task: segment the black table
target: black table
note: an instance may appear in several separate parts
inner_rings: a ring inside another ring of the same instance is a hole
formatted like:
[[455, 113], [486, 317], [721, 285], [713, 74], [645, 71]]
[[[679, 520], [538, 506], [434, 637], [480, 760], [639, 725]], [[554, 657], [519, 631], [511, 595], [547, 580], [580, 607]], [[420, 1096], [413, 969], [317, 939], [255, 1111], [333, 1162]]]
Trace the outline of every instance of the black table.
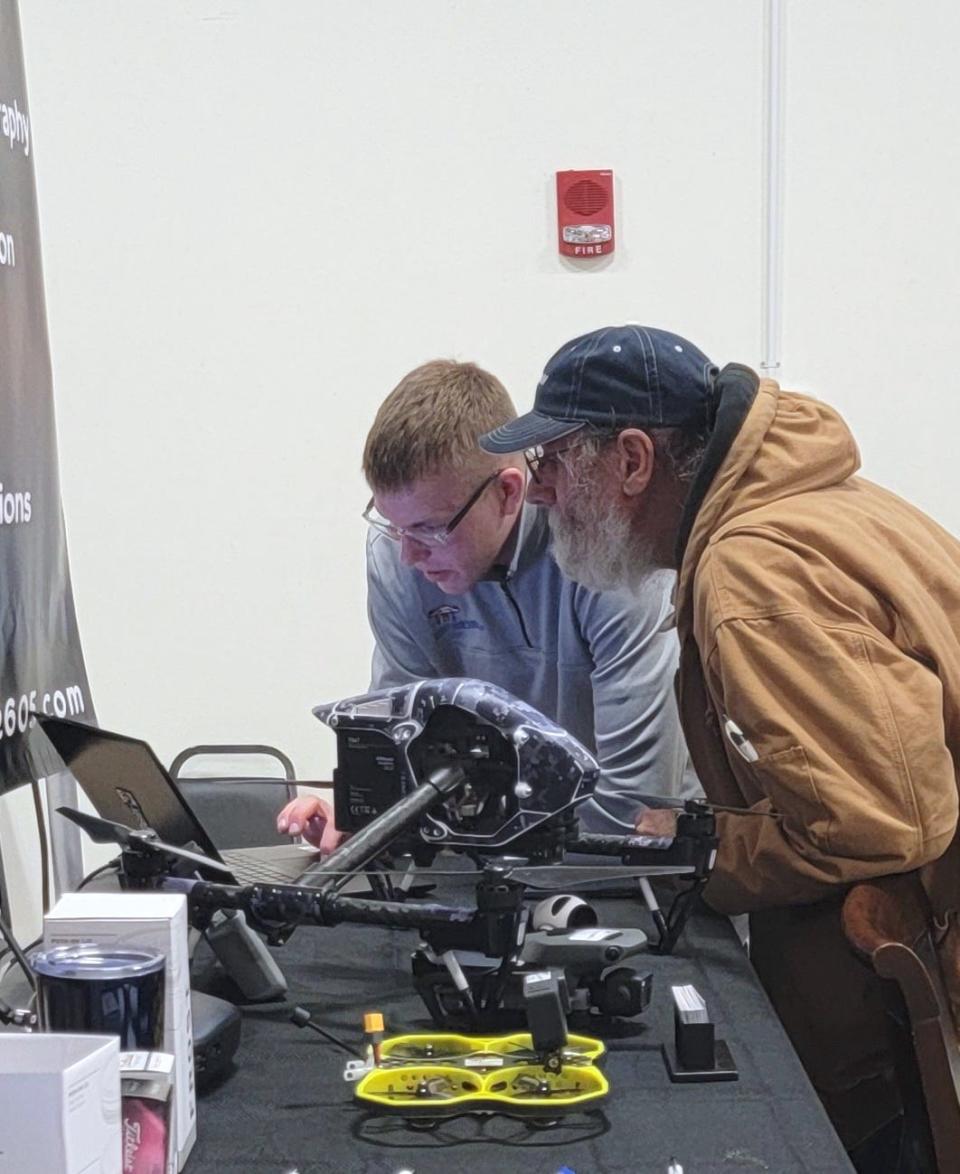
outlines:
[[[233, 1073], [199, 1098], [199, 1134], [186, 1174], [271, 1174], [344, 1172], [348, 1174], [450, 1174], [454, 1169], [552, 1174], [565, 1166], [579, 1174], [665, 1174], [671, 1157], [681, 1163], [685, 1174], [775, 1174], [848, 1172], [852, 1169], [728, 921], [703, 909], [694, 915], [672, 957], [645, 956], [632, 960], [655, 975], [652, 1005], [616, 1038], [605, 1035], [609, 1050], [604, 1065], [612, 1093], [593, 1112], [570, 1115], [549, 1131], [501, 1116], [471, 1116], [443, 1122], [434, 1132], [412, 1132], [398, 1118], [367, 1115], [341, 1077], [347, 1055], [309, 1030], [301, 1032], [288, 1021], [289, 1007], [299, 1002], [310, 1010], [316, 1021], [356, 1045], [361, 1039], [363, 1011], [377, 1008], [385, 1014], [388, 1034], [432, 1027], [409, 977], [409, 955], [416, 943], [413, 933], [343, 925], [333, 929], [302, 928], [276, 955], [290, 983], [290, 1004], [244, 1009], [243, 1037]], [[692, 982], [704, 997], [719, 1038], [727, 1040], [740, 1078], [728, 1083], [670, 1084], [659, 1044], [673, 1037], [673, 1008], [669, 986]], [[646, 915], [634, 901], [597, 901], [605, 925], [645, 924]]]

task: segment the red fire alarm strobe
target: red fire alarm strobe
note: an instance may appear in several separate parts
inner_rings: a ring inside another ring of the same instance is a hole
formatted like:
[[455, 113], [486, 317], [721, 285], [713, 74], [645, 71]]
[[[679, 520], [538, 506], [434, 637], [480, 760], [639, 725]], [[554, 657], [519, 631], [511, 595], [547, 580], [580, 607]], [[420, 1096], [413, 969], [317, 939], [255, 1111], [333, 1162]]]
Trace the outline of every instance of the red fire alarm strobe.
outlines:
[[611, 254], [615, 248], [613, 174], [611, 170], [572, 170], [556, 172], [558, 213], [558, 241], [560, 253], [568, 256], [583, 257]]

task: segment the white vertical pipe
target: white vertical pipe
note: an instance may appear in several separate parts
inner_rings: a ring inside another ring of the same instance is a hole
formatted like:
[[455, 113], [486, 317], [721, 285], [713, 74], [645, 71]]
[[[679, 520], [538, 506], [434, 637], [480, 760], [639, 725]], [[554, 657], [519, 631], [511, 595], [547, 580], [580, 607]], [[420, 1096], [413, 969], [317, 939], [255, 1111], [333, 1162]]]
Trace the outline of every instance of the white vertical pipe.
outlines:
[[783, 242], [783, 81], [784, 41], [785, 26], [782, 0], [767, 0], [765, 148], [765, 226], [764, 249], [763, 324], [761, 374], [779, 379], [781, 365], [783, 277], [782, 268]]
[[52, 894], [55, 901], [62, 893], [76, 890], [84, 876], [82, 846], [79, 828], [57, 813], [57, 807], [65, 805], [76, 809], [79, 805], [78, 786], [73, 776], [66, 770], [47, 777], [45, 781], [47, 821], [53, 876]]

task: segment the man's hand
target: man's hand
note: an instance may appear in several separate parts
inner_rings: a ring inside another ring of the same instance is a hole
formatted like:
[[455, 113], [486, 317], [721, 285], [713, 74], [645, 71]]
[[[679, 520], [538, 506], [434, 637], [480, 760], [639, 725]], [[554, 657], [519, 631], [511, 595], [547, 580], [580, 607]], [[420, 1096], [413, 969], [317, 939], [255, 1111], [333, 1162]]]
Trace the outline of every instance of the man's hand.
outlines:
[[636, 819], [635, 830], [636, 834], [649, 836], [670, 837], [676, 836], [677, 830], [677, 810], [672, 808], [648, 808], [640, 812]]
[[277, 832], [294, 836], [302, 834], [305, 839], [325, 854], [334, 850], [344, 838], [344, 834], [337, 831], [330, 805], [315, 795], [303, 795], [293, 800], [284, 807], [277, 817]]

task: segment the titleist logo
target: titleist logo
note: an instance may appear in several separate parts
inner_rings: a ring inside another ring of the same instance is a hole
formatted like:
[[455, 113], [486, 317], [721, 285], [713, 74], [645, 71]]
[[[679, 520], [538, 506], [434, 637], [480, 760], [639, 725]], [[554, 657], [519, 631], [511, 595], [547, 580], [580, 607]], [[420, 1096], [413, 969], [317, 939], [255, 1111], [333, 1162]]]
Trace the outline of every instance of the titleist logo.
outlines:
[[123, 1152], [124, 1174], [130, 1174], [134, 1169], [134, 1163], [141, 1141], [141, 1127], [139, 1122], [124, 1120]]

